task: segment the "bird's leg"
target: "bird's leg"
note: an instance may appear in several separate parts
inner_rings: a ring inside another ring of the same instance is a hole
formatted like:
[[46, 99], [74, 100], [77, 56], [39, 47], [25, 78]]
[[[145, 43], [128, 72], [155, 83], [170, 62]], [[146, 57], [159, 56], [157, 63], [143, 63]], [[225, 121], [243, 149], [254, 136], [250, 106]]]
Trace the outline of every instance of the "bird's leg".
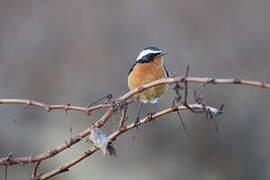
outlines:
[[155, 118], [152, 118], [152, 117], [157, 111], [157, 103], [154, 103], [154, 111], [149, 113], [148, 114], [148, 118], [153, 120], [153, 122], [155, 122]]
[[136, 120], [135, 120], [134, 125], [136, 128], [139, 124], [140, 122], [139, 119], [140, 121], [140, 116], [143, 103], [140, 103], [139, 109]]

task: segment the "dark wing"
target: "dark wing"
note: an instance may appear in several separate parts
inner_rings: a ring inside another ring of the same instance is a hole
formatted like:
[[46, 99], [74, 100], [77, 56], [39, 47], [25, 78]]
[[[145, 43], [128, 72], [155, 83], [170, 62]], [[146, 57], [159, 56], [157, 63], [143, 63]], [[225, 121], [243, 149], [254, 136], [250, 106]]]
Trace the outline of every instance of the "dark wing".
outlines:
[[132, 66], [128, 74], [129, 75], [131, 73], [135, 66], [138, 62], [136, 61]]
[[148, 63], [149, 61], [145, 59], [141, 59], [136, 61], [135, 62], [132, 66], [128, 74], [129, 75], [132, 71], [136, 64], [141, 63]]
[[166, 73], [167, 77], [169, 77], [169, 73], [165, 66], [163, 65], [164, 68]]

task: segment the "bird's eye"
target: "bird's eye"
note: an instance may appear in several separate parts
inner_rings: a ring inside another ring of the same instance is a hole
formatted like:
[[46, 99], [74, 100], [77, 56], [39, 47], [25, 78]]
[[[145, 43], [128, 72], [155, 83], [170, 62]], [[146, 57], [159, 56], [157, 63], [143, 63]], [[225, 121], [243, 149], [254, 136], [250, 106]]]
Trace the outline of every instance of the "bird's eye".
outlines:
[[145, 56], [145, 60], [151, 61], [154, 57], [153, 54], [147, 54], [149, 55]]
[[149, 59], [148, 56], [144, 56], [142, 59], [145, 61], [147, 61]]

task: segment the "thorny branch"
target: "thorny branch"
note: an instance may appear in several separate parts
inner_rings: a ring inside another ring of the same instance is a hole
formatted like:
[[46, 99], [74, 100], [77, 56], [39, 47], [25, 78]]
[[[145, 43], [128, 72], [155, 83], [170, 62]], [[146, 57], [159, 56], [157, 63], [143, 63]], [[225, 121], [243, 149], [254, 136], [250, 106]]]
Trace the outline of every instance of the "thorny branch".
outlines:
[[[163, 116], [176, 110], [185, 110], [189, 109], [185, 106], [176, 106], [174, 107], [168, 108], [156, 113], [150, 116], [153, 118], [145, 117], [139, 121], [139, 124], [135, 125], [135, 123], [132, 123], [126, 126], [126, 128], [119, 129], [112, 133], [109, 137], [112, 141], [115, 141], [117, 137], [126, 132], [130, 130], [139, 126], [141, 126], [159, 117]], [[57, 174], [61, 173], [63, 170], [68, 169], [81, 161], [94, 153], [100, 149], [96, 147], [94, 147], [89, 150], [86, 151], [78, 156], [72, 160], [47, 173], [40, 176], [40, 179], [43, 180], [47, 179], [56, 175]], [[212, 109], [214, 107], [200, 105], [198, 104], [193, 104], [189, 106], [195, 109], [199, 109], [206, 112], [208, 109]]]
[[[128, 104], [135, 102], [137, 99], [131, 99], [133, 96], [149, 88], [163, 84], [174, 84], [179, 85], [179, 83], [185, 83], [187, 89], [187, 82], [210, 84], [236, 84], [266, 88], [270, 88], [270, 84], [262, 82], [244, 80], [234, 79], [223, 79], [203, 77], [188, 77], [188, 71], [186, 76], [173, 77], [159, 80], [146, 84], [128, 92], [124, 95], [110, 102], [106, 101], [100, 104], [93, 106], [94, 104], [85, 107], [79, 106], [74, 106], [70, 104], [51, 105], [27, 99], [0, 99], [0, 104], [23, 104], [26, 106], [34, 106], [45, 109], [46, 111], [59, 110], [69, 111], [71, 110], [85, 112], [88, 116], [92, 111], [104, 108], [109, 108], [100, 119], [99, 119], [91, 126], [82, 131], [68, 142], [65, 143], [46, 152], [34, 156], [32, 155], [27, 157], [13, 158], [11, 153], [6, 157], [0, 158], [0, 164], [7, 166], [17, 164], [33, 163], [33, 168], [32, 179], [47, 179], [62, 172], [68, 171], [68, 169], [82, 160], [99, 150], [97, 147], [93, 147], [74, 159], [49, 172], [42, 174], [37, 172], [40, 162], [54, 156], [75, 144], [91, 133], [91, 127], [95, 127], [99, 128], [103, 126], [115, 111], [122, 110], [119, 129], [109, 136], [110, 140], [115, 140], [120, 135], [134, 128], [134, 123], [124, 126], [124, 123], [127, 119], [127, 114]], [[185, 103], [183, 106], [178, 106], [174, 104], [172, 107], [151, 115], [152, 118], [146, 117], [140, 120], [140, 126], [154, 119], [169, 113], [181, 110], [191, 109], [197, 112], [209, 114], [211, 119], [222, 112], [223, 106], [219, 109], [201, 104], [193, 104], [189, 105]], [[185, 98], [186, 100], [186, 93]]]
[[[131, 97], [138, 93], [143, 91], [149, 88], [163, 84], [183, 83], [184, 82], [202, 83], [209, 84], [237, 84], [257, 87], [266, 88], [270, 88], [270, 84], [264, 82], [254, 81], [235, 79], [216, 78], [202, 77], [194, 77], [178, 76], [180, 77], [175, 77], [163, 79], [158, 80], [147, 84], [130, 91], [118, 99], [120, 101], [126, 100]], [[48, 111], [55, 110], [69, 110], [80, 111], [88, 113], [95, 110], [103, 108], [107, 108], [112, 107], [112, 104], [100, 104], [95, 106], [89, 107], [73, 106], [68, 104], [54, 105], [50, 105], [36, 101], [31, 100], [27, 99], [0, 99], [0, 104], [25, 104], [30, 106], [34, 106], [42, 108]]]

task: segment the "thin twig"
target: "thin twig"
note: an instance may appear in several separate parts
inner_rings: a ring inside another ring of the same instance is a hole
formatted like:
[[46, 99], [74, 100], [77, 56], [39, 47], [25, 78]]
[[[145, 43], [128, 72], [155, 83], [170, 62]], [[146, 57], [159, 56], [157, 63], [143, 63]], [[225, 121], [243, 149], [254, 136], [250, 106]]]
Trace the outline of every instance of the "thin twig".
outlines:
[[4, 179], [7, 180], [8, 167], [8, 165], [6, 165], [5, 168], [5, 172]]
[[77, 111], [81, 111], [87, 113], [88, 113], [95, 110], [103, 108], [108, 108], [112, 106], [111, 104], [107, 104], [105, 103], [90, 107], [74, 106], [67, 104], [51, 105], [42, 103], [37, 101], [26, 99], [0, 99], [0, 104], [24, 104], [26, 105], [38, 107], [47, 110], [45, 111], [60, 110], [64, 110], [68, 111], [72, 110]]
[[32, 180], [36, 180], [39, 179], [38, 176], [37, 171], [39, 166], [41, 162], [42, 161], [37, 161], [37, 162], [33, 164], [32, 177], [31, 176]]
[[174, 99], [173, 101], [172, 110], [173, 108], [175, 112], [176, 111], [181, 123], [184, 130], [186, 130], [186, 127], [183, 119], [176, 105], [176, 101], [178, 100]]
[[14, 123], [16, 123], [16, 122], [26, 109], [27, 108], [29, 104], [25, 104], [23, 107], [17, 114], [13, 120]]

